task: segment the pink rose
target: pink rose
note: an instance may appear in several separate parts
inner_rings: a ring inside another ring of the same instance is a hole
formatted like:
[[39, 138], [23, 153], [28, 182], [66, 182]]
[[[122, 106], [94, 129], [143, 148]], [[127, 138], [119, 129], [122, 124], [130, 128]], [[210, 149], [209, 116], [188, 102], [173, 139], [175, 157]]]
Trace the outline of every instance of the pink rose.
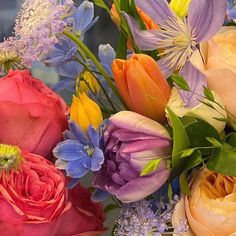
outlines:
[[100, 235], [104, 230], [103, 226], [104, 216], [101, 205], [90, 201], [90, 192], [79, 185], [72, 190], [68, 191], [65, 187], [65, 179], [62, 173], [57, 170], [56, 167], [43, 157], [22, 150], [20, 155], [24, 158], [19, 170], [8, 172], [1, 172], [0, 183], [0, 203], [1, 207], [0, 216], [0, 228], [1, 236], [71, 236], [75, 235], [86, 236], [95, 236]]
[[67, 128], [66, 109], [66, 105], [62, 98], [56, 94], [51, 90], [41, 81], [32, 77], [29, 71], [25, 70], [22, 71], [18, 70], [16, 71], [12, 71], [6, 76], [0, 79], [0, 131], [1, 133], [0, 142], [13, 145], [16, 145], [31, 152], [47, 157], [51, 156], [51, 152], [55, 145], [62, 140], [62, 132]]

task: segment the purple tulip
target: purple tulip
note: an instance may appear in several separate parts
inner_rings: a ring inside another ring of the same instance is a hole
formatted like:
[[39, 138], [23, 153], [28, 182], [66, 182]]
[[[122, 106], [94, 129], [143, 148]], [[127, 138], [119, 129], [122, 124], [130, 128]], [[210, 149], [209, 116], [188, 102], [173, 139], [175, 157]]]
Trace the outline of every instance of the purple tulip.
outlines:
[[[120, 200], [125, 203], [134, 202], [142, 199], [159, 189], [167, 180], [170, 172], [167, 168], [167, 162], [165, 158], [171, 154], [171, 139], [166, 129], [158, 123], [137, 113], [128, 111], [123, 111], [116, 114], [110, 118], [110, 122], [104, 134], [105, 148], [105, 161], [102, 168], [95, 174], [94, 181], [95, 186], [108, 192], [115, 195]], [[158, 158], [162, 158], [162, 159], [157, 170], [145, 176], [140, 176], [141, 172], [147, 163]]]

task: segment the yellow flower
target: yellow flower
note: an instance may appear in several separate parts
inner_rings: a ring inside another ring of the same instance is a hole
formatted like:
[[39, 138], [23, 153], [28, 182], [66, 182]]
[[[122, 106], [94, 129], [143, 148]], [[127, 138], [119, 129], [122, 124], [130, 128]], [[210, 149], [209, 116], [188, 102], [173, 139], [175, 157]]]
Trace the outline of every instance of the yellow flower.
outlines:
[[100, 125], [103, 120], [102, 114], [100, 109], [98, 105], [85, 94], [87, 93], [83, 93], [78, 95], [78, 97], [74, 96], [73, 95], [73, 99], [70, 112], [70, 119], [74, 121], [81, 126], [82, 129], [85, 133], [87, 129], [90, 124], [96, 128]]
[[99, 93], [100, 89], [99, 85], [97, 81], [93, 75], [93, 74], [87, 71], [85, 71], [79, 79], [79, 86], [77, 91], [81, 93], [85, 92], [86, 94], [89, 90], [90, 91], [95, 94]]
[[191, 0], [171, 0], [170, 5], [171, 9], [180, 17], [182, 18], [186, 16], [188, 11], [189, 4]]

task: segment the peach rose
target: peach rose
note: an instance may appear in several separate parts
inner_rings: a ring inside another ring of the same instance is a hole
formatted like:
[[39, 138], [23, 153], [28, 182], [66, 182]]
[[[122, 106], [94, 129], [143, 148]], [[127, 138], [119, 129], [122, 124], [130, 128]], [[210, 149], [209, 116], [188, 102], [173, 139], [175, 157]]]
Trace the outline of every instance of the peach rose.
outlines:
[[233, 27], [223, 27], [217, 35], [206, 43], [201, 44], [201, 55], [198, 50], [192, 55], [191, 61], [198, 69], [206, 75], [208, 83], [208, 87], [212, 90], [216, 92], [222, 98], [227, 110], [233, 114], [236, 118], [236, 53], [236, 27], [232, 26]]
[[196, 174], [191, 183], [191, 197], [184, 196], [180, 202], [176, 205], [172, 220], [172, 223], [175, 228], [178, 226], [180, 219], [187, 219], [191, 230], [193, 230], [180, 236], [232, 236], [236, 235], [236, 177], [231, 177], [216, 173], [205, 168], [203, 168]]

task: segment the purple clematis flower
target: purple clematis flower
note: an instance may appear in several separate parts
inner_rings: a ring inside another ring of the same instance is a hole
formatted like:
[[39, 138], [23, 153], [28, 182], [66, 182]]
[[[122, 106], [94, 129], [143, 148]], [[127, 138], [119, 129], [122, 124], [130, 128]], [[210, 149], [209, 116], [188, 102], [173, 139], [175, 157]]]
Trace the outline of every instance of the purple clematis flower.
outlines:
[[160, 65], [165, 67], [164, 71], [165, 75], [169, 75], [171, 71], [181, 69], [190, 58], [194, 50], [196, 50], [198, 44], [211, 38], [217, 33], [224, 22], [226, 10], [226, 0], [192, 0], [189, 6], [188, 17], [183, 19], [178, 17], [171, 9], [167, 1], [165, 0], [135, 0], [137, 6], [143, 10], [148, 15], [161, 27], [157, 30], [141, 30], [136, 21], [131, 17], [124, 13], [136, 44], [141, 50], [147, 50], [164, 49], [163, 56], [159, 62]]

